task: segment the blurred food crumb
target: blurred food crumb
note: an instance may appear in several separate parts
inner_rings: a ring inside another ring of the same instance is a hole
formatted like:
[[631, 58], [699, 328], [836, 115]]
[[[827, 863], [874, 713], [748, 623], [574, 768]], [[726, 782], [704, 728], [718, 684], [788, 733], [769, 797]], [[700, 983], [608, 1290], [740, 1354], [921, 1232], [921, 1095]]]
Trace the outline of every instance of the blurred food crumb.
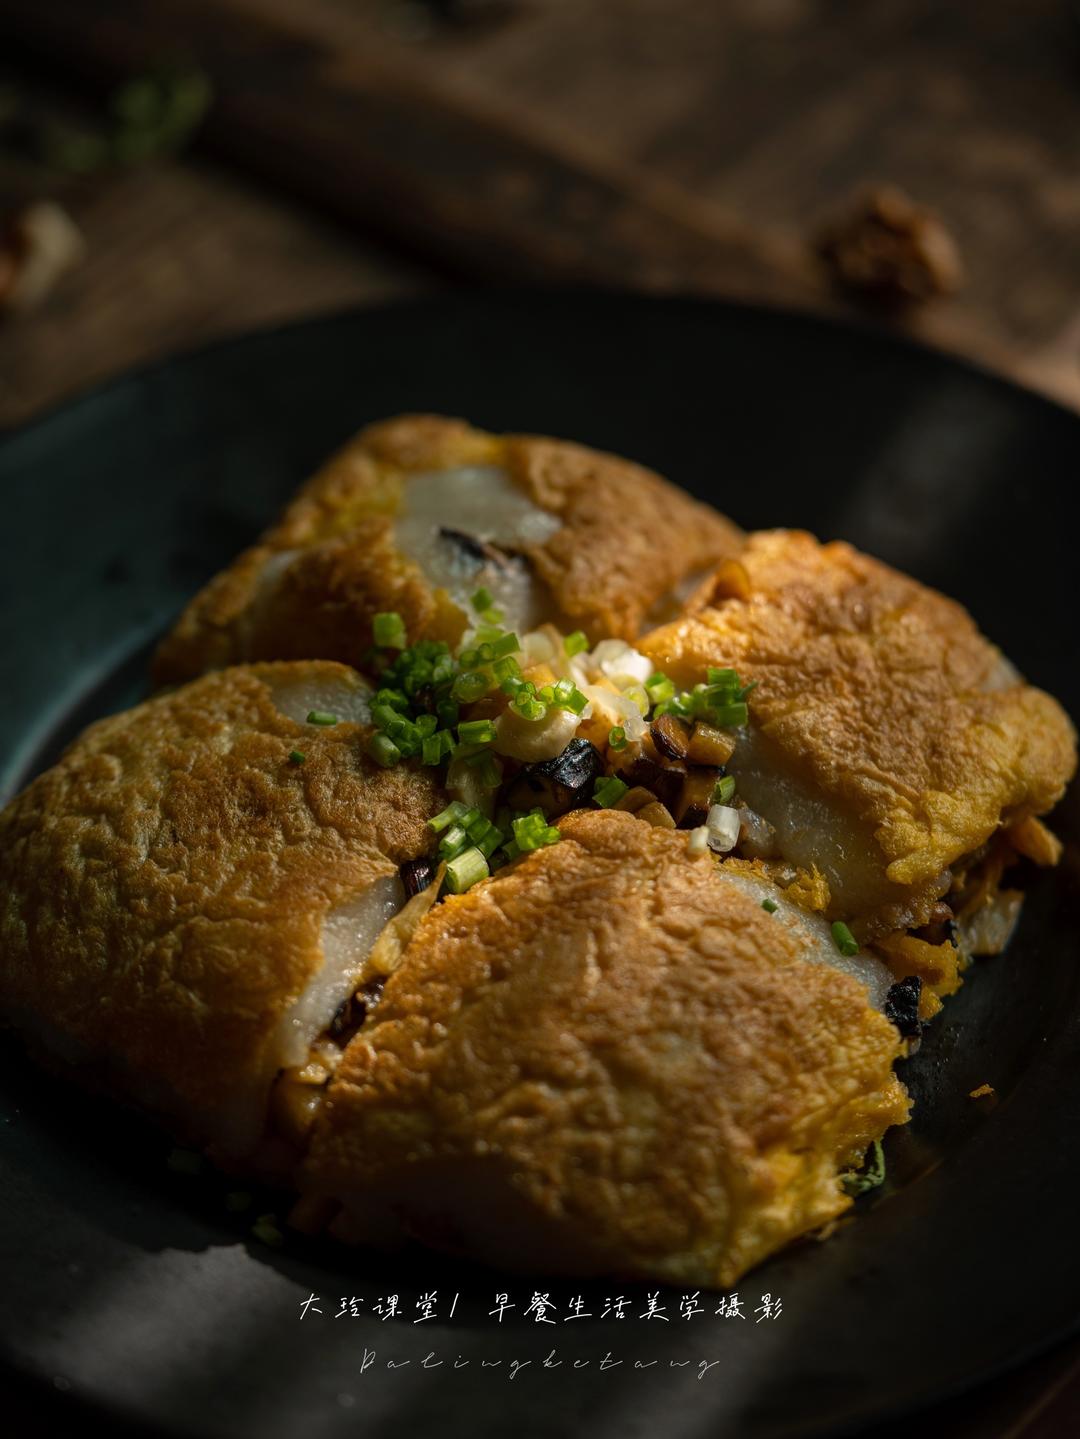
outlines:
[[37, 201], [27, 206], [0, 225], [0, 314], [32, 309], [46, 298], [62, 275], [79, 263], [85, 252], [85, 244], [81, 232], [63, 208], [53, 201]]
[[920, 205], [896, 187], [883, 186], [861, 193], [842, 215], [828, 223], [817, 237], [816, 248], [838, 286], [848, 292], [887, 305], [918, 304], [955, 291], [963, 281], [963, 269], [958, 249], [951, 235], [935, 212]]
[[988, 1083], [984, 1083], [969, 1093], [969, 1098], [976, 1099], [986, 1097], [994, 1097], [996, 1093], [992, 1085]]

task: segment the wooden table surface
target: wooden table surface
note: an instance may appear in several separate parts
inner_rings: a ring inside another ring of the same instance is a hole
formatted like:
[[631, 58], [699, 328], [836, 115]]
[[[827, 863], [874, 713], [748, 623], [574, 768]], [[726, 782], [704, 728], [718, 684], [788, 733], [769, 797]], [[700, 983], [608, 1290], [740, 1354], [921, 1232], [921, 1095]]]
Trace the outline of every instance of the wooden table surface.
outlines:
[[[151, 358], [290, 318], [492, 279], [568, 280], [757, 298], [838, 313], [855, 307], [833, 287], [812, 245], [820, 224], [866, 185], [895, 184], [938, 212], [960, 246], [967, 282], [957, 294], [886, 317], [890, 323], [1080, 406], [1080, 6], [1061, 0], [986, 0], [944, 5], [932, 0], [734, 0], [712, 5], [686, 0], [228, 0], [0, 0], [0, 215], [36, 197], [60, 200], [84, 232], [87, 255], [38, 309], [0, 320], [0, 427], [21, 423], [81, 389]], [[76, 177], [41, 164], [4, 128], [5, 94], [38, 123], [97, 124], [109, 88], [162, 62], [182, 60], [210, 76], [215, 99], [193, 146], [179, 155]], [[919, 1422], [921, 1434], [969, 1439], [1041, 1439], [1080, 1434], [1080, 1345], [1070, 1345]]]

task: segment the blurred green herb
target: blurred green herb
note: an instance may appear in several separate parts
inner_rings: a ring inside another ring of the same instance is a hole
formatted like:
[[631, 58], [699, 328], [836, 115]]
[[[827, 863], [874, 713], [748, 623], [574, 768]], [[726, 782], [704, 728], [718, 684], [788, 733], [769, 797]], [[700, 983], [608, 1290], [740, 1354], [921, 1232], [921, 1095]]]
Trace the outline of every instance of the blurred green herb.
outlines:
[[190, 139], [206, 115], [212, 100], [212, 89], [207, 76], [199, 70], [170, 69], [156, 72], [130, 81], [114, 93], [109, 102], [114, 125], [111, 141], [113, 157], [120, 163], [129, 163], [162, 153], [175, 153]]
[[126, 167], [160, 155], [178, 153], [190, 140], [202, 122], [212, 102], [212, 87], [206, 74], [197, 68], [161, 67], [124, 83], [109, 96], [105, 123], [92, 128], [35, 116], [27, 111], [17, 91], [11, 88], [0, 89], [0, 126], [6, 146], [16, 148], [50, 170], [70, 175], [88, 176], [113, 167]]
[[884, 1182], [886, 1175], [885, 1158], [880, 1140], [874, 1140], [869, 1149], [861, 1169], [845, 1171], [840, 1177], [842, 1186], [847, 1195], [854, 1197], [880, 1186]]

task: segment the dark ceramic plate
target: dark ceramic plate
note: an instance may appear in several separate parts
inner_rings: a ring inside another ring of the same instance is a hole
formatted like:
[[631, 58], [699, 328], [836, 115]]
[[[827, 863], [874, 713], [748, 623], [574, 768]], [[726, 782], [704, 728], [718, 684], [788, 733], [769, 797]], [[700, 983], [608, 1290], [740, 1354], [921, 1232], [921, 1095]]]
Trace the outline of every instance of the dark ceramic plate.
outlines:
[[[62, 1398], [65, 1423], [84, 1425], [95, 1415], [189, 1436], [545, 1435], [780, 1438], [852, 1431], [959, 1391], [1066, 1335], [1077, 1322], [1080, 1252], [1074, 1241], [1080, 1111], [1076, 802], [1070, 795], [1056, 820], [1071, 845], [1057, 873], [1033, 876], [1021, 928], [1006, 956], [981, 962], [903, 1073], [916, 1098], [914, 1123], [887, 1140], [890, 1179], [828, 1243], [799, 1245], [747, 1277], [738, 1290], [747, 1318], [718, 1317], [716, 1295], [682, 1308], [680, 1290], [659, 1290], [652, 1320], [647, 1287], [509, 1279], [423, 1253], [376, 1259], [314, 1242], [269, 1249], [249, 1234], [252, 1218], [278, 1202], [263, 1194], [240, 1216], [226, 1208], [227, 1182], [170, 1171], [168, 1141], [133, 1117], [39, 1077], [9, 1040], [0, 1051], [3, 1354], [10, 1371]], [[362, 422], [409, 408], [464, 414], [485, 427], [562, 434], [646, 461], [748, 526], [793, 525], [848, 539], [958, 597], [1026, 673], [1080, 714], [1080, 671], [1072, 628], [1080, 606], [1077, 552], [1065, 502], [1080, 473], [1080, 418], [996, 379], [894, 339], [806, 318], [710, 303], [554, 295], [445, 299], [325, 320], [220, 346], [124, 380], [1, 442], [3, 676], [0, 739], [5, 789], [19, 786], [86, 722], [143, 695], [147, 649], [187, 596], [253, 536], [314, 463]], [[967, 1098], [985, 1080], [998, 1092], [994, 1108]], [[527, 1311], [535, 1289], [548, 1296], [543, 1323]], [[500, 1291], [515, 1305], [501, 1321], [490, 1313]], [[424, 1321], [417, 1301], [435, 1291], [434, 1317]], [[783, 1313], [758, 1322], [764, 1294]], [[335, 1317], [343, 1299], [358, 1299], [357, 1316]], [[310, 1294], [323, 1312], [299, 1317]]]

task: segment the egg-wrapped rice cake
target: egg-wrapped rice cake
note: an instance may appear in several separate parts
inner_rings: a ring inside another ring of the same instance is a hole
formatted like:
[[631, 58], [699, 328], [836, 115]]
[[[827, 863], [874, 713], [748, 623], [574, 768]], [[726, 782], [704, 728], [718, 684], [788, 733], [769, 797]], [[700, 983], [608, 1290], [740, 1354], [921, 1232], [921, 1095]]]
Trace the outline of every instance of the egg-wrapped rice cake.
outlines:
[[[372, 942], [405, 899], [398, 867], [429, 847], [428, 817], [446, 799], [428, 771], [380, 768], [365, 755], [368, 690], [355, 672], [331, 661], [232, 667], [94, 724], [0, 814], [0, 1015], [36, 1040], [36, 1050], [96, 1085], [156, 1113], [187, 1140], [270, 1173], [287, 1173], [303, 1137], [305, 1103], [333, 1060]], [[304, 723], [311, 712], [338, 716], [334, 725]]]
[[723, 1287], [781, 1245], [840, 1214], [850, 1203], [838, 1178], [888, 1126], [906, 1121], [909, 1101], [891, 1066], [902, 1050], [898, 1031], [879, 1011], [893, 979], [879, 960], [841, 956], [824, 921], [792, 905], [751, 867], [692, 857], [686, 834], [650, 827], [624, 812], [579, 811], [560, 820], [561, 840], [430, 911], [412, 934], [374, 1009], [346, 1050], [319, 1111], [300, 1185], [345, 1205], [331, 1228], [344, 1239], [384, 1241], [404, 1234], [519, 1271], [620, 1274]]
[[746, 697], [750, 715], [727, 766], [742, 802], [767, 824], [756, 854], [772, 852], [828, 881], [829, 915], [847, 920], [861, 941], [931, 923], [945, 896], [957, 893], [997, 832], [1014, 837], [1018, 851], [1052, 861], [1057, 847], [1035, 818], [1056, 804], [1076, 766], [1075, 733], [1056, 700], [1025, 682], [960, 605], [842, 542], [822, 544], [805, 532], [780, 530], [751, 534], [737, 560], [726, 562], [691, 601], [694, 612], [647, 635], [638, 647], [677, 684], [694, 685], [709, 667], [731, 667], [754, 687]]
[[388, 420], [363, 429], [302, 488], [273, 527], [197, 595], [156, 654], [155, 676], [159, 683], [175, 682], [230, 663], [263, 659], [330, 658], [357, 665], [373, 641], [373, 616], [393, 611], [402, 617], [410, 642], [423, 637], [456, 642], [473, 618], [471, 596], [486, 588], [507, 627], [522, 633], [547, 620], [602, 636], [635, 636], [654, 606], [736, 550], [741, 534], [731, 523], [640, 465], [569, 442], [529, 436], [487, 434], [458, 420], [419, 415]]

